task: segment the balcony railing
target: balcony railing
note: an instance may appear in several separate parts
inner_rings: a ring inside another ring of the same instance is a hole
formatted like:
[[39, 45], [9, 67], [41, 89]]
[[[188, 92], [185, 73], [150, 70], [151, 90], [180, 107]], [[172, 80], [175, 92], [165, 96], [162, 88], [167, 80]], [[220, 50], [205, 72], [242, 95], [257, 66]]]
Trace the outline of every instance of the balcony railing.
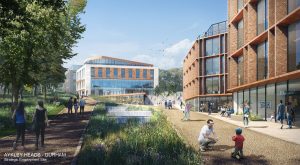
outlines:
[[223, 22], [216, 23], [211, 25], [207, 31], [200, 36], [199, 35], [198, 39], [207, 37], [223, 33], [227, 32], [228, 28], [227, 27], [227, 21], [221, 21]]

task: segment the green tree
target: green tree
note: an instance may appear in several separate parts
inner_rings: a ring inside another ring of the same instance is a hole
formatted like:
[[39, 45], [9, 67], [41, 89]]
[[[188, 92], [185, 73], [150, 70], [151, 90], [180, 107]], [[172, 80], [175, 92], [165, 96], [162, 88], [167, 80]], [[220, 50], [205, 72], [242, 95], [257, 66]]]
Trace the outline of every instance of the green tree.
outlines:
[[172, 68], [174, 69], [164, 70], [160, 70], [159, 77], [159, 86], [157, 86], [154, 90], [155, 95], [160, 95], [164, 93], [168, 96], [174, 93], [182, 91], [182, 68]]

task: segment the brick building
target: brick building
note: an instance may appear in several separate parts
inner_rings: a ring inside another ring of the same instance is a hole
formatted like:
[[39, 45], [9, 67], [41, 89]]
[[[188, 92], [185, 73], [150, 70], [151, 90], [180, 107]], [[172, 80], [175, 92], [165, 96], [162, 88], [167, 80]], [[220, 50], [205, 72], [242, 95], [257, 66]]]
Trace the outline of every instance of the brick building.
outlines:
[[81, 95], [119, 95], [133, 93], [139, 93], [152, 94], [153, 90], [158, 84], [158, 69], [151, 64], [137, 62], [121, 59], [104, 56], [99, 56], [97, 57], [93, 57], [88, 59], [84, 62], [83, 66], [76, 71], [76, 91]]
[[209, 29], [202, 36], [197, 38], [192, 47], [184, 59], [183, 64], [183, 98], [194, 106], [196, 111], [200, 110], [206, 110], [208, 109], [203, 107], [210, 105], [212, 106], [213, 111], [217, 111], [218, 107], [228, 103], [232, 104], [232, 94], [227, 92], [227, 80], [226, 82], [228, 76], [226, 63], [227, 61], [227, 22], [225, 21], [211, 25]]
[[235, 111], [242, 112], [242, 107], [243, 103], [248, 102], [253, 114], [258, 116], [265, 120], [276, 114], [276, 108], [280, 101], [286, 102], [290, 102], [296, 111], [296, 114], [300, 112], [300, 33], [300, 0], [228, 0], [228, 55], [228, 71], [229, 75], [228, 84], [228, 91], [233, 92], [233, 102]]

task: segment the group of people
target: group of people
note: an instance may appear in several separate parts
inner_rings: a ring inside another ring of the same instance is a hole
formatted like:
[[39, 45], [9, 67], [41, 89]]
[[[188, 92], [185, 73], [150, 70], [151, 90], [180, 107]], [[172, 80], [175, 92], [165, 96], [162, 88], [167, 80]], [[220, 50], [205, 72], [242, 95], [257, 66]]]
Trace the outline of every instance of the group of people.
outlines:
[[68, 110], [68, 114], [72, 114], [73, 112], [73, 106], [74, 108], [75, 114], [77, 117], [78, 107], [80, 110], [79, 114], [84, 115], [84, 108], [86, 103], [83, 97], [83, 95], [79, 101], [79, 103], [77, 98], [72, 99], [74, 98], [70, 97], [70, 99], [68, 101], [67, 106]]
[[281, 127], [280, 127], [282, 130], [283, 126], [283, 120], [286, 119], [287, 121], [288, 128], [292, 129], [292, 125], [295, 121], [295, 111], [290, 102], [287, 102], [287, 105], [285, 106], [282, 101], [281, 99], [280, 102], [277, 108], [277, 118], [281, 123]]
[[223, 105], [225, 106], [221, 106], [220, 109], [221, 113], [219, 114], [223, 117], [226, 116], [224, 117], [229, 117], [230, 119], [231, 115], [231, 114], [235, 113], [234, 112], [233, 108], [231, 106]]
[[[35, 145], [35, 149], [38, 150], [39, 142], [39, 137], [41, 137], [40, 143], [40, 147], [44, 147], [44, 139], [45, 129], [49, 124], [48, 119], [47, 110], [44, 106], [44, 102], [42, 101], [38, 101], [34, 114], [32, 118], [32, 128], [35, 132], [36, 136]], [[25, 137], [26, 117], [26, 115], [25, 106], [23, 101], [19, 101], [17, 107], [14, 111], [12, 117], [17, 129], [17, 134], [16, 139], [13, 143], [13, 149], [16, 150], [18, 141], [21, 137], [21, 145], [24, 150]]]
[[[207, 122], [207, 124], [202, 127], [199, 134], [198, 139], [198, 140], [200, 147], [200, 151], [202, 152], [206, 152], [204, 151], [208, 150], [212, 149], [212, 146], [219, 140], [216, 133], [213, 128], [214, 124], [213, 120], [212, 119], [208, 119]], [[235, 143], [234, 149], [233, 150], [231, 154], [231, 156], [237, 159], [239, 159], [243, 158], [243, 143], [245, 140], [244, 136], [242, 134], [242, 129], [240, 128], [236, 128], [235, 130], [236, 134], [232, 137], [232, 139]]]
[[167, 101], [169, 100], [165, 100], [164, 105], [165, 105], [165, 109], [172, 109], [172, 101], [171, 100]]

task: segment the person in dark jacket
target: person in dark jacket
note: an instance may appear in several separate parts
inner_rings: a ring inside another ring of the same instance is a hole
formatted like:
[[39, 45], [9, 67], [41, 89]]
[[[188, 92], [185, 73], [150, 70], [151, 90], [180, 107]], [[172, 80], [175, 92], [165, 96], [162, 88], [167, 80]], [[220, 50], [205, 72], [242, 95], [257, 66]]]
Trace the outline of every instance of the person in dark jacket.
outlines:
[[17, 132], [16, 139], [13, 143], [13, 149], [16, 150], [17, 145], [18, 141], [20, 138], [21, 136], [22, 142], [21, 144], [23, 149], [26, 147], [24, 147], [25, 137], [25, 130], [26, 116], [26, 112], [24, 106], [24, 102], [22, 101], [21, 100], [18, 104], [17, 108], [15, 109], [13, 113], [12, 118], [13, 119], [15, 124], [16, 124]]
[[67, 106], [68, 110], [68, 114], [71, 113], [72, 114], [73, 101], [71, 96], [70, 99], [68, 101]]
[[41, 135], [41, 147], [44, 147], [44, 141], [45, 127], [48, 126], [48, 118], [47, 111], [44, 107], [44, 105], [43, 101], [38, 101], [38, 105], [36, 106], [36, 110], [33, 117], [33, 121], [35, 126], [36, 140], [35, 147], [37, 151], [38, 149], [39, 136]]

